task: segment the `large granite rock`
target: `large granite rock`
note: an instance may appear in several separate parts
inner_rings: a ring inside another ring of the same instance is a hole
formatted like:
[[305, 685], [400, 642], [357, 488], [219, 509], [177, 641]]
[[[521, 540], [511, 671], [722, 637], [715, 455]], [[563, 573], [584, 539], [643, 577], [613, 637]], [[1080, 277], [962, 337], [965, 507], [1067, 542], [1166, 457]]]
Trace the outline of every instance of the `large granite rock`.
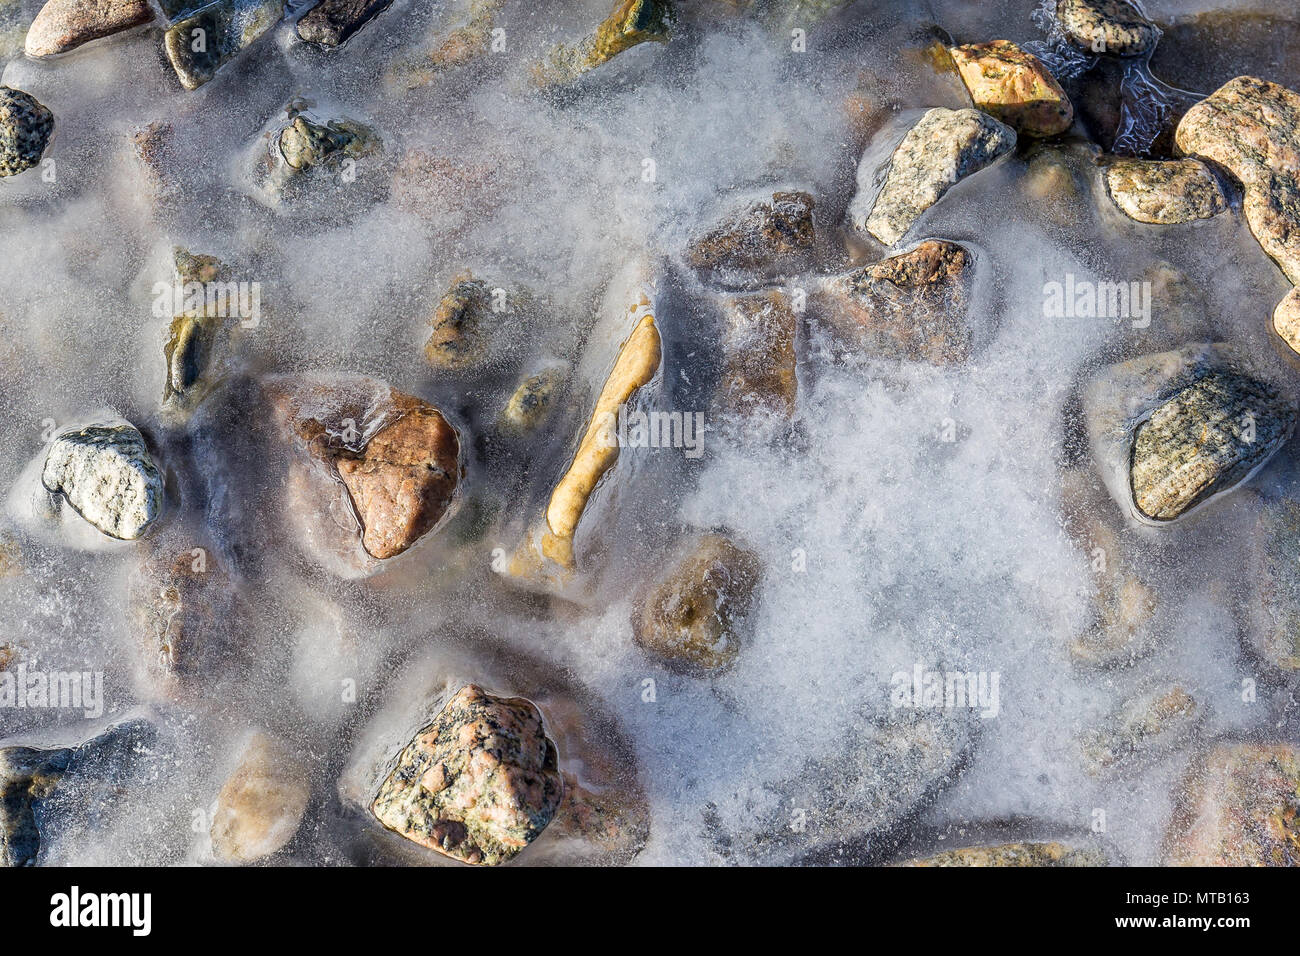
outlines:
[[1178, 146], [1189, 155], [1211, 160], [1226, 168], [1244, 187], [1243, 211], [1251, 229], [1265, 252], [1272, 257], [1293, 284], [1300, 284], [1300, 94], [1274, 83], [1246, 75], [1233, 79], [1187, 111], [1179, 123], [1176, 136]]
[[298, 21], [296, 30], [302, 40], [326, 47], [335, 47], [343, 43], [391, 4], [392, 0], [321, 0]]
[[904, 236], [920, 216], [937, 202], [959, 181], [985, 168], [1015, 147], [1016, 131], [987, 114], [973, 109], [955, 110], [936, 108], [928, 111], [909, 131], [893, 153], [883, 187], [873, 200], [876, 169], [866, 156], [858, 171], [858, 191], [849, 208], [849, 218], [854, 227], [867, 232], [887, 245], [892, 245]]
[[976, 106], [1012, 128], [1020, 135], [1046, 137], [1065, 132], [1073, 123], [1073, 108], [1064, 90], [1039, 59], [1009, 41], [997, 40], [992, 42], [954, 47], [949, 51], [954, 63]]
[[468, 864], [496, 865], [510, 860], [536, 838], [553, 819], [562, 799], [563, 783], [557, 768], [557, 751], [535, 706], [523, 698], [498, 698], [471, 684], [452, 696], [434, 722], [423, 729], [399, 756], [395, 768], [381, 786], [371, 809], [382, 824], [410, 840]]
[[54, 119], [52, 113], [27, 92], [0, 85], [0, 177], [13, 176], [32, 168], [40, 162], [54, 128]]
[[1068, 39], [1081, 49], [1095, 53], [1106, 53], [1118, 56], [1138, 56], [1148, 53], [1155, 48], [1160, 36], [1160, 29], [1127, 0], [1058, 0], [1056, 7], [1057, 22]]

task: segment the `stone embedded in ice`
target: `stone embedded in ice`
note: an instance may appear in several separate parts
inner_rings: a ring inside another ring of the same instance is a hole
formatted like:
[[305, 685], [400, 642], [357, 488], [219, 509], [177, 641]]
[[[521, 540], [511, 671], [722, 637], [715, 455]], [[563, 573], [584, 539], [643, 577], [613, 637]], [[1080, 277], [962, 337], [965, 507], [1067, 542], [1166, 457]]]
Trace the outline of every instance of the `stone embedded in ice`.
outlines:
[[1258, 655], [1274, 667], [1290, 672], [1300, 671], [1300, 505], [1288, 499], [1267, 503], [1262, 509], [1253, 532], [1248, 538], [1250, 585], [1249, 641]]
[[1248, 76], [1239, 76], [1225, 84], [1207, 98], [1189, 109], [1178, 124], [1176, 136], [1178, 146], [1187, 154], [1213, 161], [1226, 168], [1244, 187], [1243, 211], [1252, 231], [1266, 253], [1274, 259], [1292, 284], [1300, 284], [1300, 94], [1274, 83]]
[[194, 688], [210, 676], [233, 632], [238, 629], [230, 578], [216, 565], [216, 554], [208, 549], [158, 549], [133, 572], [128, 587], [128, 627], [140, 657], [144, 693], [169, 698]]
[[1165, 866], [1300, 866], [1300, 750], [1288, 743], [1241, 743], [1219, 743], [1193, 764], [1181, 786], [1165, 841]]
[[667, 43], [676, 22], [676, 12], [672, 0], [618, 0], [615, 8], [593, 33], [574, 44], [561, 44], [552, 49], [534, 71], [535, 82], [542, 87], [558, 86], [572, 81], [632, 47], [650, 41]]
[[518, 386], [508, 400], [501, 416], [501, 425], [506, 430], [519, 435], [535, 429], [547, 419], [552, 409], [558, 393], [563, 386], [568, 372], [567, 367], [559, 364], [549, 366], [534, 374], [527, 376]]
[[188, 90], [194, 90], [213, 79], [220, 68], [238, 55], [278, 23], [284, 13], [284, 0], [217, 0], [184, 19], [172, 24], [164, 34], [164, 49], [183, 87]]
[[665, 573], [650, 582], [640, 598], [632, 621], [634, 638], [640, 647], [671, 670], [696, 676], [706, 676], [724, 670], [735, 662], [746, 639], [744, 628], [746, 615], [751, 611], [762, 575], [762, 564], [757, 555], [721, 534], [705, 534], [685, 543], [670, 562]]
[[452, 371], [465, 369], [482, 361], [487, 355], [486, 338], [493, 324], [492, 293], [485, 282], [466, 272], [454, 277], [448, 290], [439, 301], [431, 319], [431, 333], [425, 347], [425, 354], [430, 364], [440, 369]]
[[546, 731], [541, 714], [528, 699], [495, 697], [474, 685], [466, 685], [448, 702], [433, 723], [422, 729], [398, 757], [397, 764], [373, 800], [372, 811], [384, 826], [419, 844], [466, 863], [494, 866], [512, 859], [547, 828], [559, 808], [564, 787], [557, 765], [557, 749]]
[[1089, 773], [1098, 774], [1131, 764], [1161, 752], [1166, 752], [1180, 744], [1191, 734], [1203, 716], [1203, 707], [1182, 685], [1175, 683], [1157, 687], [1127, 701], [1109, 718], [1104, 726], [1087, 731], [1081, 739], [1081, 751]]
[[1138, 56], [1149, 52], [1155, 48], [1160, 36], [1160, 29], [1127, 0], [1058, 0], [1056, 7], [1057, 21], [1068, 39], [1081, 49], [1095, 53], [1107, 53], [1119, 56]]
[[908, 132], [893, 154], [883, 186], [873, 202], [871, 191], [876, 170], [872, 159], [865, 155], [858, 171], [858, 191], [849, 207], [849, 218], [855, 228], [869, 233], [886, 245], [892, 245], [902, 238], [922, 214], [937, 202], [959, 181], [985, 168], [1014, 148], [1017, 136], [1013, 129], [979, 110], [934, 108], [928, 111]]
[[1058, 841], [1044, 842], [1020, 842], [981, 846], [974, 846], [942, 851], [930, 856], [913, 859], [895, 865], [909, 867], [1094, 867], [1111, 865], [1107, 854], [1099, 848], [1091, 846], [1078, 846]]
[[1111, 200], [1130, 218], [1147, 224], [1175, 224], [1210, 218], [1228, 209], [1228, 203], [1218, 179], [1204, 163], [1194, 159], [1159, 161], [1125, 159], [1114, 162], [1106, 168], [1106, 184]]
[[1039, 137], [1053, 136], [1069, 129], [1073, 121], [1073, 108], [1064, 91], [1040, 60], [1009, 41], [997, 40], [992, 42], [952, 47], [949, 52], [976, 106], [1014, 129], [1018, 134]]
[[[149, 750], [156, 733], [152, 723], [138, 718], [121, 722], [86, 742], [70, 747], [41, 749], [19, 746], [0, 748], [0, 866], [24, 866], [36, 864], [44, 847], [57, 837], [67, 815], [90, 820], [105, 806], [116, 800]], [[56, 800], [60, 802], [58, 814], [48, 812]]]
[[905, 253], [824, 280], [817, 296], [817, 314], [856, 348], [869, 355], [946, 365], [966, 361], [973, 349], [975, 331], [970, 322], [970, 306], [975, 275], [973, 256], [962, 245], [944, 240], [930, 240]]
[[1173, 395], [1136, 428], [1133, 449], [1132, 478], [1134, 500], [1144, 516], [1157, 520], [1172, 520], [1220, 490], [1231, 488], [1254, 470], [1286, 440], [1293, 426], [1294, 412], [1271, 385], [1228, 372], [1211, 371]]
[[798, 387], [796, 369], [796, 339], [798, 319], [789, 295], [778, 288], [764, 291], [726, 296], [722, 302], [722, 334], [719, 341], [723, 366], [720, 396], [723, 405], [728, 411], [745, 415], [761, 410], [785, 418], [793, 417]]
[[321, 0], [298, 21], [296, 29], [300, 39], [327, 47], [334, 47], [343, 43], [391, 4], [392, 0]]
[[1293, 402], [1271, 384], [1244, 370], [1241, 358], [1225, 344], [1194, 344], [1172, 351], [1143, 356], [1100, 371], [1083, 395], [1088, 432], [1097, 466], [1114, 500], [1138, 523], [1157, 524], [1176, 520], [1223, 492], [1231, 490], [1258, 470], [1289, 438], [1297, 417]]
[[61, 495], [85, 520], [110, 537], [127, 540], [140, 538], [159, 516], [163, 508], [164, 482], [139, 431], [129, 424], [112, 425], [97, 424], [58, 434], [49, 447], [42, 471], [42, 484], [52, 494]]
[[[291, 434], [305, 446], [305, 460], [294, 461], [296, 496], [284, 504], [299, 516], [305, 534], [313, 539], [324, 550], [346, 550], [347, 531], [341, 524], [333, 534], [330, 525], [309, 518], [314, 513], [339, 515], [336, 489], [340, 480], [353, 507], [365, 554], [381, 561], [405, 552], [436, 525], [451, 504], [461, 478], [459, 435], [438, 409], [419, 398], [392, 390], [376, 380], [341, 375], [333, 386], [328, 379], [280, 379], [267, 383], [274, 407]], [[317, 480], [302, 471], [324, 470]], [[329, 501], [309, 500], [324, 495]]]
[[54, 127], [54, 115], [27, 92], [0, 85], [0, 177], [13, 176], [32, 168], [39, 163], [48, 143]]
[[237, 768], [221, 789], [210, 830], [213, 852], [217, 859], [225, 862], [246, 863], [255, 861], [279, 851], [297, 832], [310, 796], [307, 772], [286, 742], [257, 731], [245, 746]]
[[148, 0], [47, 0], [29, 28], [25, 42], [25, 52], [31, 57], [44, 57], [66, 52], [92, 40], [116, 34], [151, 21], [154, 15]]
[[686, 261], [692, 268], [718, 281], [741, 284], [796, 272], [806, 267], [813, 251], [815, 235], [812, 213], [814, 201], [806, 192], [775, 192], [771, 200], [751, 203], [736, 216], [724, 222], [691, 243], [686, 253]]
[[24, 747], [0, 748], [0, 865], [12, 867], [34, 865], [41, 848], [41, 837], [34, 810], [54, 791], [67, 768], [72, 756], [72, 749], [41, 750]]

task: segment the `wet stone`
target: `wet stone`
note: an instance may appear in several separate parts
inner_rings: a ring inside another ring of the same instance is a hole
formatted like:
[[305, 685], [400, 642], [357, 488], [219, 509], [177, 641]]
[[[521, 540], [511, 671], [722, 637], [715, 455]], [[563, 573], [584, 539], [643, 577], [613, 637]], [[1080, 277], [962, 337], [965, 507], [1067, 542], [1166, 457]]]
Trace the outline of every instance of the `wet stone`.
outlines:
[[[352, 396], [346, 386], [336, 392], [325, 385], [311, 384], [272, 390], [291, 431], [307, 446], [310, 456], [338, 476], [347, 491], [361, 529], [361, 545], [369, 556], [382, 560], [402, 554], [438, 523], [450, 504], [460, 479], [459, 436], [438, 409], [416, 397], [381, 388], [368, 400]], [[324, 492], [333, 483], [327, 482], [315, 485]], [[359, 430], [349, 445], [348, 433]]]
[[868, 167], [866, 156], [858, 171], [858, 192], [849, 208], [850, 219], [855, 228], [866, 231], [886, 245], [891, 245], [901, 239], [923, 213], [936, 203], [959, 181], [983, 169], [1013, 149], [1016, 143], [1016, 131], [987, 114], [973, 109], [955, 110], [936, 108], [930, 110], [911, 128], [893, 154], [883, 187], [872, 203], [870, 197], [876, 170]]
[[537, 708], [525, 698], [499, 698], [470, 683], [455, 694], [432, 723], [422, 729], [398, 757], [395, 768], [383, 782], [372, 804], [373, 815], [387, 828], [420, 845], [466, 863], [494, 866], [512, 859], [542, 833], [559, 809], [564, 789], [558, 766], [558, 755]]
[[968, 317], [975, 270], [973, 259], [963, 246], [940, 239], [922, 242], [913, 250], [826, 280], [819, 294], [819, 313], [842, 336], [865, 354], [942, 365], [961, 363], [971, 355], [974, 333]]
[[296, 29], [301, 40], [327, 47], [334, 47], [343, 43], [391, 4], [392, 0], [322, 0], [299, 20]]
[[545, 61], [536, 68], [534, 78], [539, 86], [546, 87], [569, 83], [631, 48], [646, 42], [668, 42], [676, 21], [676, 11], [670, 0], [619, 0], [614, 9], [593, 33], [575, 44], [561, 44], [551, 50]]
[[1186, 112], [1176, 130], [1177, 145], [1187, 154], [1213, 161], [1226, 168], [1244, 187], [1243, 211], [1251, 230], [1265, 252], [1274, 259], [1292, 284], [1300, 284], [1300, 95], [1279, 85], [1253, 77], [1236, 77]]
[[1106, 53], [1119, 56], [1136, 56], [1148, 53], [1155, 48], [1160, 36], [1159, 28], [1140, 13], [1134, 5], [1124, 0], [1058, 0], [1056, 7], [1057, 21], [1068, 39], [1079, 48], [1095, 53]]
[[1064, 91], [1040, 60], [1008, 41], [998, 40], [992, 42], [954, 47], [949, 52], [976, 106], [1012, 128], [1019, 134], [1038, 137], [1053, 136], [1069, 129], [1073, 121], [1073, 109]]
[[25, 42], [25, 51], [28, 56], [43, 57], [64, 53], [90, 41], [119, 33], [153, 20], [153, 12], [147, 0], [48, 0], [37, 15], [28, 31]]
[[27, 92], [0, 85], [0, 177], [14, 176], [38, 165], [47, 146], [54, 127], [53, 114]]
[[139, 431], [128, 424], [118, 425], [92, 425], [58, 435], [51, 444], [42, 471], [42, 484], [52, 494], [61, 494], [84, 519], [110, 537], [129, 540], [141, 537], [160, 514], [163, 504], [163, 478], [153, 461]]
[[1300, 751], [1288, 744], [1223, 743], [1214, 747], [1192, 766], [1180, 790], [1165, 844], [1165, 864], [1179, 866], [1300, 866]]
[[744, 284], [798, 271], [806, 265], [811, 257], [815, 236], [812, 214], [814, 200], [804, 192], [777, 192], [770, 201], [751, 203], [733, 220], [721, 224], [692, 243], [685, 254], [687, 263], [707, 277], [726, 284]]
[[1205, 164], [1193, 159], [1154, 161], [1127, 159], [1112, 163], [1106, 170], [1106, 183], [1110, 197], [1125, 214], [1136, 221], [1152, 224], [1175, 224], [1210, 218], [1228, 209], [1227, 200], [1216, 177]]
[[673, 559], [667, 572], [641, 596], [633, 618], [633, 633], [636, 644], [671, 670], [696, 676], [705, 676], [727, 669], [737, 658], [745, 640], [744, 619], [752, 608], [763, 569], [757, 555], [722, 535], [708, 534], [687, 543]]
[[[185, 90], [194, 90], [213, 79], [220, 68], [233, 59], [278, 23], [284, 13], [284, 0], [219, 0], [188, 17], [173, 24], [166, 32], [164, 38], [165, 52]], [[204, 38], [202, 45], [193, 41], [199, 36]]]

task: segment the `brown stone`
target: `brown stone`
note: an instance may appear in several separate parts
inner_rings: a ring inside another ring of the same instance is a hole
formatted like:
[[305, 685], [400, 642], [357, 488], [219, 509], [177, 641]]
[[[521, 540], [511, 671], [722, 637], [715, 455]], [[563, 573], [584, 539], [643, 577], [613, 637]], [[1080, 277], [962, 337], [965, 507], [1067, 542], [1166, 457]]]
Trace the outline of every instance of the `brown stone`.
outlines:
[[788, 418], [793, 415], [797, 390], [795, 341], [797, 321], [789, 296], [779, 290], [766, 291], [728, 297], [723, 304], [723, 332], [721, 340], [724, 367], [721, 388], [723, 400], [728, 408], [742, 413], [760, 409]]
[[782, 271], [793, 272], [805, 266], [812, 252], [815, 237], [812, 213], [815, 201], [804, 192], [779, 192], [774, 194], [771, 201], [751, 203], [737, 217], [721, 224], [692, 243], [686, 253], [686, 260], [692, 268], [714, 277], [748, 279], [770, 277]]
[[929, 240], [910, 251], [826, 280], [821, 293], [821, 315], [843, 336], [868, 354], [945, 365], [966, 361], [973, 349], [973, 331], [967, 316], [975, 269], [971, 256], [961, 245], [943, 240]]
[[952, 59], [976, 106], [1024, 135], [1043, 137], [1059, 134], [1069, 129], [1073, 121], [1073, 109], [1063, 89], [1038, 58], [1022, 50], [1016, 44], [1003, 40], [950, 48]]

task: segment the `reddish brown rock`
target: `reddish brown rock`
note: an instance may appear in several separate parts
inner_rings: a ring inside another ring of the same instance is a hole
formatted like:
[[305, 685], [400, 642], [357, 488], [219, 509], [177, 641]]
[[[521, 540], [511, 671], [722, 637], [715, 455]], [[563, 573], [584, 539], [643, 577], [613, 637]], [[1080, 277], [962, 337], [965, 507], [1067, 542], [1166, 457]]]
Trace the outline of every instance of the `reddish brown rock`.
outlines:
[[812, 214], [815, 202], [806, 192], [777, 192], [770, 201], [751, 203], [735, 219], [721, 224], [692, 243], [686, 253], [687, 262], [693, 268], [711, 277], [725, 281], [747, 281], [771, 277], [783, 271], [790, 272], [802, 269], [811, 255], [815, 238]]
[[724, 300], [722, 346], [724, 367], [721, 385], [722, 399], [727, 408], [742, 414], [761, 409], [787, 418], [793, 415], [797, 390], [795, 339], [798, 319], [788, 295], [778, 289], [732, 296]]
[[[343, 376], [336, 379], [287, 380], [271, 383], [268, 390], [275, 409], [290, 431], [305, 447], [310, 462], [292, 462], [288, 482], [295, 509], [311, 508], [342, 532], [348, 524], [360, 526], [362, 548], [370, 558], [384, 560], [403, 553], [437, 524], [453, 500], [460, 478], [460, 440], [457, 431], [435, 407], [416, 397], [399, 392], [373, 379]], [[338, 551], [344, 546], [328, 525], [305, 520], [305, 533], [324, 548]], [[330, 475], [336, 475], [347, 491], [352, 514], [343, 514], [333, 501], [310, 501], [331, 494]], [[324, 466], [326, 481], [319, 474], [319, 466]]]

